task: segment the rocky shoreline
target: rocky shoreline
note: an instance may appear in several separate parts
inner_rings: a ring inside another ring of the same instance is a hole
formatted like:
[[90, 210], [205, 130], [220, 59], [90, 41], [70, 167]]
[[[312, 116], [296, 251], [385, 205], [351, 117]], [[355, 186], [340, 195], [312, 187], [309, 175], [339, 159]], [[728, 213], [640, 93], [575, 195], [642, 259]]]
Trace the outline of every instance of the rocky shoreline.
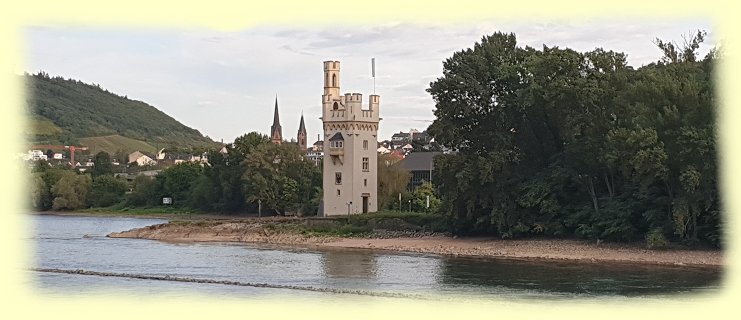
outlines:
[[285, 223], [285, 219], [269, 218], [255, 219], [178, 221], [114, 233], [107, 236], [115, 238], [133, 238], [180, 242], [237, 242], [295, 246], [325, 249], [364, 249], [474, 257], [489, 257], [536, 260], [553, 260], [604, 263], [629, 263], [717, 268], [723, 267], [723, 252], [719, 250], [649, 250], [638, 246], [611, 244], [572, 240], [537, 239], [523, 240], [504, 240], [493, 238], [457, 238], [430, 232], [405, 232], [378, 230], [369, 235], [357, 237], [344, 237], [312, 234], [298, 231], [296, 220]]

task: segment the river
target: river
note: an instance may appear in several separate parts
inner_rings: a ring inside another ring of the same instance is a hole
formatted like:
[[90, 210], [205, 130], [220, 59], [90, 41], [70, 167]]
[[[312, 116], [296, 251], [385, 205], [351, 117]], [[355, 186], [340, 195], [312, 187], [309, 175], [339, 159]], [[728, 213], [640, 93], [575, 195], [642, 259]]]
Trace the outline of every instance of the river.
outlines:
[[[101, 293], [144, 296], [179, 296], [202, 295], [233, 298], [268, 299], [277, 295], [303, 299], [321, 299], [329, 295], [386, 295], [430, 299], [448, 299], [485, 298], [515, 300], [559, 300], [580, 298], [629, 300], [682, 299], [693, 294], [718, 292], [722, 286], [720, 270], [684, 267], [505, 260], [501, 259], [462, 258], [435, 255], [391, 253], [365, 250], [318, 250], [250, 244], [218, 243], [174, 243], [137, 239], [106, 238], [106, 234], [166, 222], [158, 219], [33, 215], [33, 230], [26, 239], [35, 250], [33, 269], [81, 270], [116, 275], [107, 276], [35, 271], [32, 286], [45, 295], [91, 295]], [[228, 284], [173, 281], [179, 279], [232, 282]], [[161, 280], [139, 279], [123, 275], [150, 276]]]

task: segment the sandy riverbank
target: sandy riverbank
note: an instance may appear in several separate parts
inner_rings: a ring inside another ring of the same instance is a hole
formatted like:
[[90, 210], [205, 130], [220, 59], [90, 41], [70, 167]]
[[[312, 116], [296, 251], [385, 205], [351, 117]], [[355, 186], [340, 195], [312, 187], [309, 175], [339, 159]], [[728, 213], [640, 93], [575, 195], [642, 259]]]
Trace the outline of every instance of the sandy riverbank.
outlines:
[[591, 262], [606, 262], [717, 267], [723, 267], [723, 255], [721, 250], [648, 250], [637, 245], [599, 244], [592, 242], [569, 240], [506, 240], [487, 238], [454, 238], [446, 236], [401, 237], [389, 238], [348, 238], [324, 236], [315, 236], [302, 234], [289, 227], [274, 227], [284, 220], [271, 218], [243, 219], [227, 221], [177, 221], [108, 235], [115, 238], [136, 238], [169, 241], [188, 242], [240, 242], [273, 244], [323, 248], [346, 248], [384, 250], [462, 256], [513, 258], [518, 259], [538, 259]]

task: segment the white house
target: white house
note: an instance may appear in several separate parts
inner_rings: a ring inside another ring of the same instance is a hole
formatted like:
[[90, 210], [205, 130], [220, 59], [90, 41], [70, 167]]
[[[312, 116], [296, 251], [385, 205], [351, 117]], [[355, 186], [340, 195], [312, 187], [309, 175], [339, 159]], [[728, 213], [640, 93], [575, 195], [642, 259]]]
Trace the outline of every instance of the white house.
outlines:
[[128, 163], [136, 162], [138, 166], [155, 165], [156, 161], [144, 154], [139, 151], [136, 151], [128, 155]]
[[28, 157], [26, 157], [30, 160], [36, 161], [41, 160], [47, 160], [48, 157], [47, 156], [43, 151], [39, 150], [29, 150], [28, 153]]
[[158, 151], [156, 156], [157, 160], [161, 160], [165, 159], [166, 153], [164, 148], [163, 148]]

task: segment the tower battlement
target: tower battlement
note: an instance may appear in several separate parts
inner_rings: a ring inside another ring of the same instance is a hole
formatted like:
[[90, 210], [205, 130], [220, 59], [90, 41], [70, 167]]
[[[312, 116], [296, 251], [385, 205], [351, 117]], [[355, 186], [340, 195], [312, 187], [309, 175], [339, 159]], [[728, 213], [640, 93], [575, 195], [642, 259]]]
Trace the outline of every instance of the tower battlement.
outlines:
[[340, 62], [338, 61], [333, 61], [329, 60], [331, 61], [325, 61], [323, 62], [324, 68], [325, 71], [334, 70], [339, 71], [340, 66]]
[[322, 95], [323, 113], [322, 118], [324, 121], [337, 122], [346, 121], [369, 122], [376, 122], [380, 121], [379, 114], [380, 96], [374, 94], [369, 96], [368, 109], [362, 109], [363, 94], [350, 92], [341, 95], [339, 82], [340, 72], [340, 61], [323, 61], [324, 76], [324, 94]]

